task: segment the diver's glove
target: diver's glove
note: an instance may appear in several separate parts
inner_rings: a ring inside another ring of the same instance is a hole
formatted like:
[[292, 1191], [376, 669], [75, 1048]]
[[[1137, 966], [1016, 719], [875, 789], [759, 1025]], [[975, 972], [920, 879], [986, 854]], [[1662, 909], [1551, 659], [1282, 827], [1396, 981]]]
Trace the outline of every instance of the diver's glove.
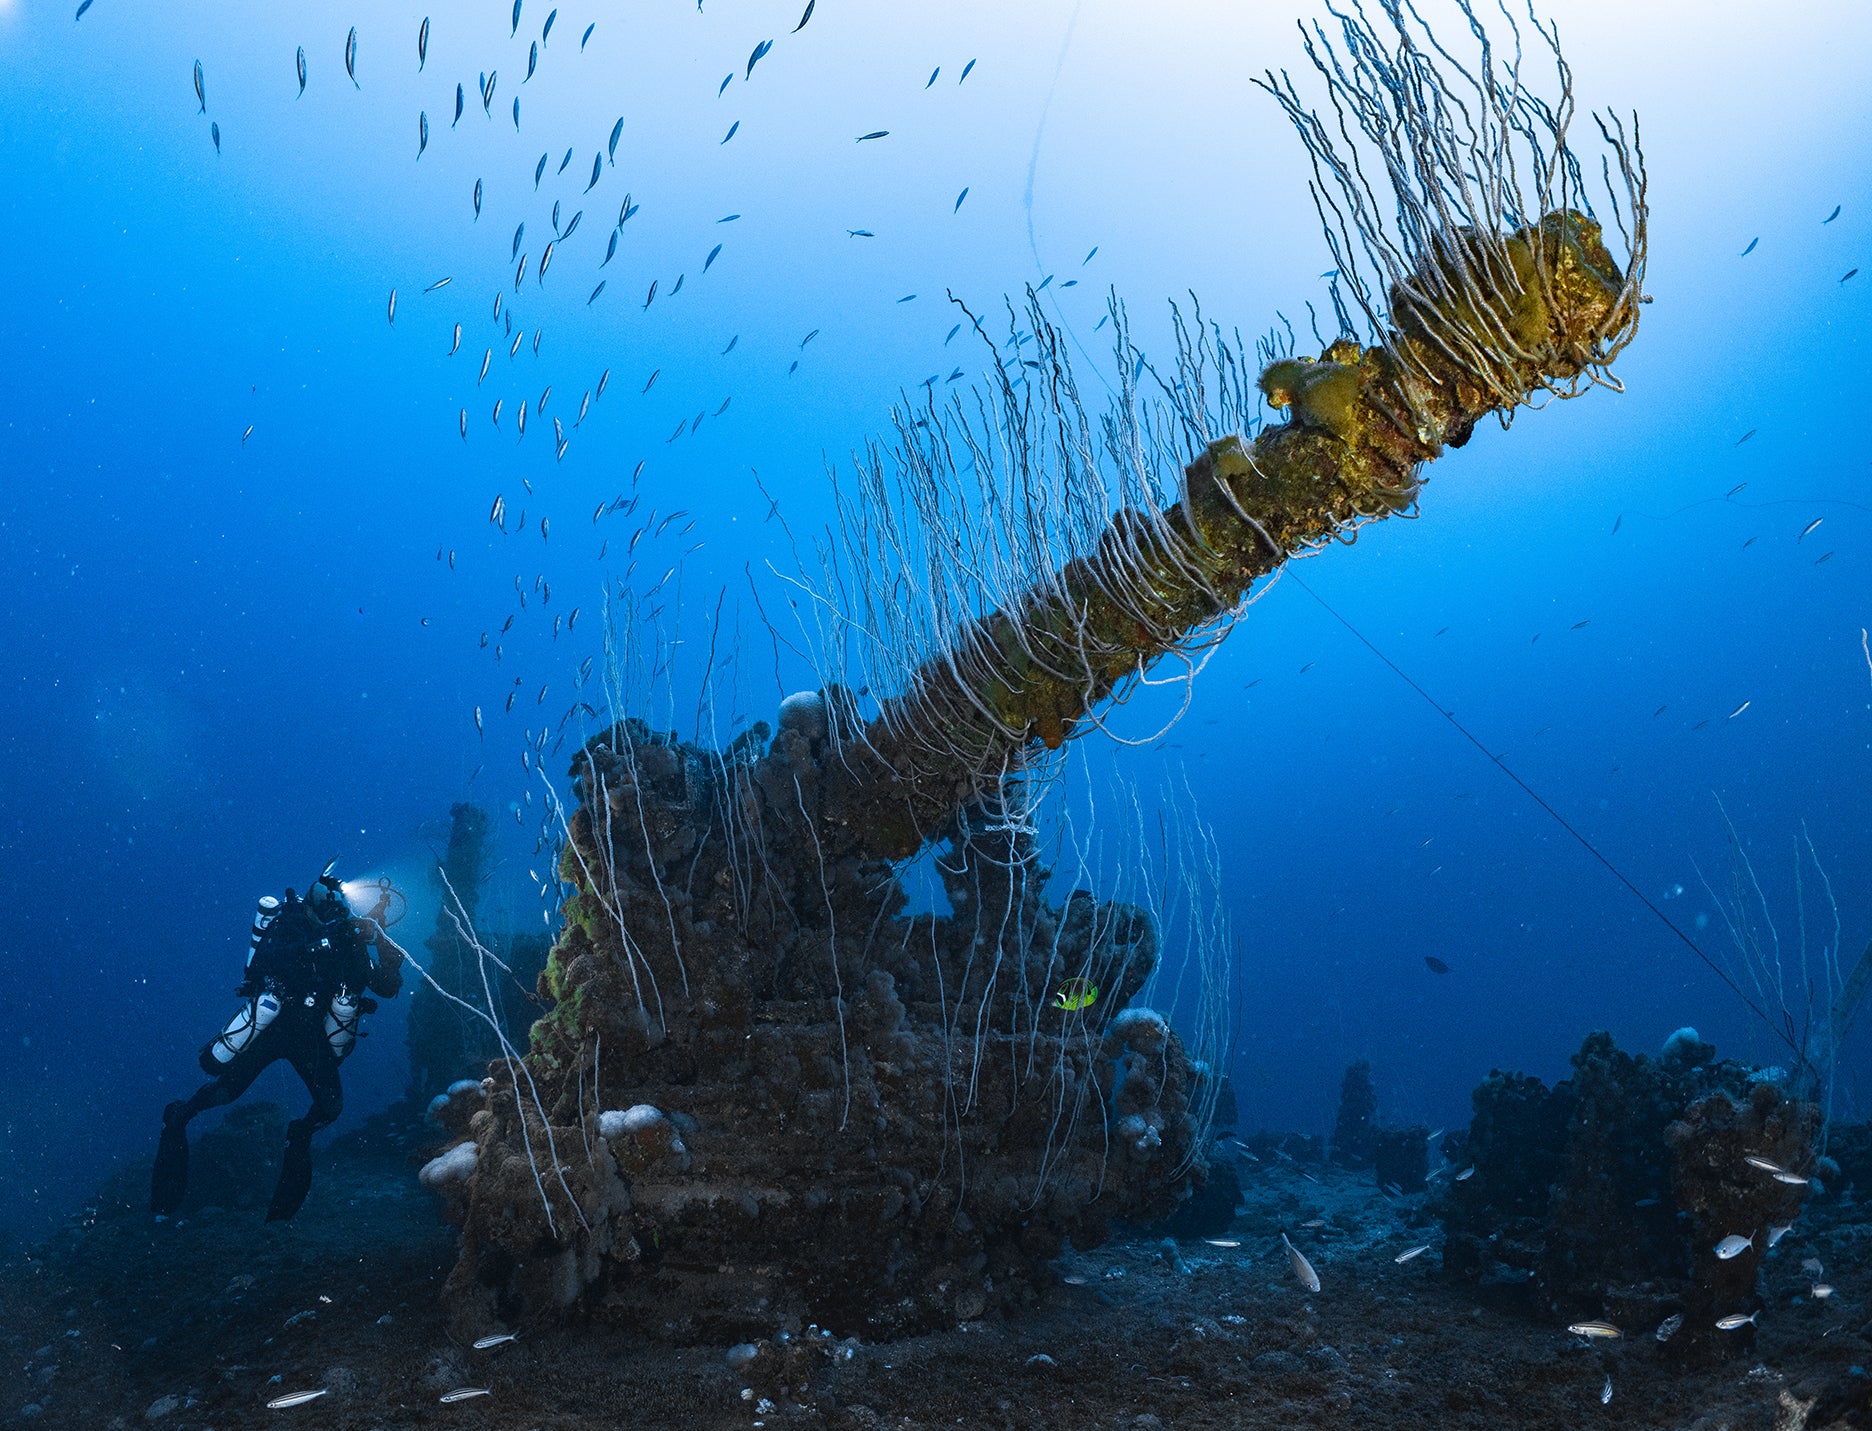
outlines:
[[399, 968], [404, 958], [404, 951], [388, 938], [381, 925], [374, 925], [374, 937], [377, 945], [379, 966], [387, 970], [395, 970]]

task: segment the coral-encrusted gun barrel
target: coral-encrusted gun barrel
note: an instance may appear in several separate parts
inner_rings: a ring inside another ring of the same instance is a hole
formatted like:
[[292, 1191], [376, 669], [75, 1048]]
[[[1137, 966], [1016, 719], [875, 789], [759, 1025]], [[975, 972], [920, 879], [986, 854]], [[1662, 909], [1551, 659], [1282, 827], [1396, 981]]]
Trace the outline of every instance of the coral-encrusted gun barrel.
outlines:
[[1415, 503], [1422, 464], [1466, 442], [1476, 422], [1600, 369], [1632, 334], [1640, 300], [1635, 276], [1621, 272], [1602, 240], [1598, 222], [1563, 209], [1485, 246], [1466, 233], [1437, 246], [1442, 273], [1422, 269], [1390, 293], [1393, 331], [1383, 347], [1340, 339], [1317, 360], [1295, 357], [1271, 364], [1260, 377], [1263, 393], [1290, 417], [1245, 446], [1237, 436], [1214, 442], [1187, 468], [1182, 499], [1163, 514], [1119, 511], [1094, 550], [972, 626], [954, 649], [923, 665], [911, 686], [833, 762], [825, 822], [853, 853], [872, 858], [906, 857], [1036, 744], [1056, 748], [1126, 678], [1146, 670], [1239, 605], [1254, 584], [1289, 558]]

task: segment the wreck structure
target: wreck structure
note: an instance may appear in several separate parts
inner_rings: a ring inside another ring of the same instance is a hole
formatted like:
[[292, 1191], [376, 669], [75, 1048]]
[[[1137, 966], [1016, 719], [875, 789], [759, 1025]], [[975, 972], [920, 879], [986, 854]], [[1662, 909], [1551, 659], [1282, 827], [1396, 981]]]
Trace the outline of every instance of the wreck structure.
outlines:
[[[1338, 125], [1315, 116], [1286, 75], [1264, 77], [1313, 159], [1344, 334], [1313, 358], [1267, 342], [1256, 383], [1217, 333], [1191, 332], [1155, 407], [1131, 384], [1147, 367], [1120, 330], [1119, 400], [1101, 423], [1084, 417], [1060, 339], [1033, 307], [1034, 361], [1003, 363], [975, 407], [900, 413], [895, 448], [872, 455], [845, 525], [851, 573], [825, 601], [841, 636], [871, 632], [866, 681], [836, 671], [723, 749], [703, 749], [624, 717], [577, 751], [558, 874], [573, 890], [538, 992], [553, 1006], [517, 1047], [438, 1111], [449, 1142], [424, 1172], [462, 1228], [452, 1290], [465, 1325], [579, 1314], [617, 1315], [667, 1338], [737, 1338], [798, 1320], [877, 1337], [970, 1318], [1029, 1296], [1064, 1243], [1095, 1244], [1114, 1220], [1161, 1218], [1199, 1177], [1201, 1125], [1214, 1082], [1160, 1015], [1130, 1005], [1163, 952], [1147, 912], [1082, 890], [1051, 897], [1031, 818], [1035, 775], [1052, 752], [1160, 666], [1187, 673], [1280, 565], [1417, 504], [1425, 464], [1531, 400], [1613, 382], [1607, 367], [1637, 329], [1646, 226], [1642, 156], [1619, 122], [1602, 119], [1625, 254], [1612, 256], [1566, 139], [1572, 112], [1565, 62], [1551, 106], [1488, 48], [1465, 69], [1392, 3], [1379, 29], [1358, 13], [1305, 41]], [[909, 913], [902, 869], [934, 845], [948, 911]], [[973, 524], [942, 520], [969, 497], [980, 499]], [[1261, 400], [1285, 420], [1258, 423]]]

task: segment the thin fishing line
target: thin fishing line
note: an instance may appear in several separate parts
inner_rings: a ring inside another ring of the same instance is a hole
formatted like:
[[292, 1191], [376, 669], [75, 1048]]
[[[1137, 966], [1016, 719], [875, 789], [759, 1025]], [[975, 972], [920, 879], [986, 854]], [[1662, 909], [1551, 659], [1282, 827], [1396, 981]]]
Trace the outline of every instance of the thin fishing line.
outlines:
[[1758, 1019], [1799, 1057], [1800, 1051], [1786, 1031], [1777, 1028], [1769, 1016], [1746, 995], [1737, 982], [1610, 860], [1592, 842], [1490, 750], [1447, 709], [1289, 568], [1288, 579], [1293, 580], [1345, 629], [1426, 702], [1584, 848], [1714, 973]]

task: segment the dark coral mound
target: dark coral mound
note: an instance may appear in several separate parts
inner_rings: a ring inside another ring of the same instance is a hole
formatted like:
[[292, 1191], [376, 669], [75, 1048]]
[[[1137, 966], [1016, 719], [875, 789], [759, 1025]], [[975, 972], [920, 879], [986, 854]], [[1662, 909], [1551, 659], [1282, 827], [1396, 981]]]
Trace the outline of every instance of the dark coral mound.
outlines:
[[[1464, 1172], [1441, 1196], [1446, 1269], [1454, 1278], [1498, 1290], [1530, 1312], [1564, 1319], [1601, 1318], [1647, 1333], [1669, 1315], [1683, 1314], [1669, 1346], [1679, 1359], [1742, 1353], [1752, 1345], [1752, 1327], [1719, 1332], [1717, 1319], [1757, 1308], [1756, 1281], [1772, 1228], [1793, 1223], [1809, 1188], [1798, 1176], [1814, 1170], [1820, 1111], [1739, 1064], [1715, 1059], [1712, 1047], [1675, 1038], [1660, 1058], [1626, 1054], [1603, 1032], [1590, 1035], [1572, 1060], [1574, 1076], [1550, 1089], [1531, 1077], [1495, 1072], [1474, 1092], [1475, 1119], [1453, 1154]], [[1718, 1256], [1717, 1245], [1734, 1233], [1750, 1241], [1738, 1254]]]
[[[522, 933], [508, 937], [498, 954], [505, 969], [490, 965], [484, 995], [478, 958], [463, 930], [475, 923], [480, 890], [488, 871], [488, 813], [476, 805], [459, 802], [451, 807], [450, 837], [435, 880], [441, 904], [434, 931], [424, 940], [429, 974], [442, 987], [480, 1002], [492, 997], [501, 1028], [510, 1040], [522, 1038], [534, 1011], [526, 995], [545, 958], [547, 941], [542, 935]], [[500, 1038], [486, 1020], [436, 991], [427, 979], [413, 981], [406, 1036], [411, 1070], [407, 1096], [420, 1107], [442, 1093], [451, 1083], [471, 1075], [478, 1078], [490, 1059], [500, 1054]]]
[[825, 699], [791, 699], [769, 750], [764, 724], [718, 754], [624, 721], [585, 746], [572, 765], [578, 799], [559, 873], [577, 889], [539, 987], [553, 1010], [536, 1024], [525, 1061], [497, 1060], [464, 1125], [473, 1142], [425, 1172], [463, 1226], [462, 1254], [450, 1284], [464, 1323], [603, 1311], [665, 1338], [738, 1338], [796, 1318], [875, 1337], [949, 1323], [1030, 1298], [1062, 1244], [1096, 1245], [1113, 1219], [1161, 1219], [1201, 1176], [1191, 1099], [1196, 1073], [1180, 1041], [1153, 1012], [1126, 1008], [1157, 963], [1155, 927], [1143, 911], [1078, 893], [1050, 905], [1032, 831], [1016, 814], [969, 809], [933, 835], [945, 842], [936, 865], [952, 912], [911, 914], [898, 867], [863, 858], [823, 823], [824, 765], [840, 758]]
[[1377, 1121], [1377, 1102], [1369, 1060], [1359, 1059], [1348, 1066], [1344, 1076], [1331, 1144], [1331, 1155], [1334, 1163], [1347, 1168], [1369, 1168], [1373, 1161]]
[[1427, 1186], [1429, 1129], [1421, 1125], [1377, 1127], [1373, 1136], [1373, 1169], [1378, 1186], [1406, 1195], [1421, 1193]]

